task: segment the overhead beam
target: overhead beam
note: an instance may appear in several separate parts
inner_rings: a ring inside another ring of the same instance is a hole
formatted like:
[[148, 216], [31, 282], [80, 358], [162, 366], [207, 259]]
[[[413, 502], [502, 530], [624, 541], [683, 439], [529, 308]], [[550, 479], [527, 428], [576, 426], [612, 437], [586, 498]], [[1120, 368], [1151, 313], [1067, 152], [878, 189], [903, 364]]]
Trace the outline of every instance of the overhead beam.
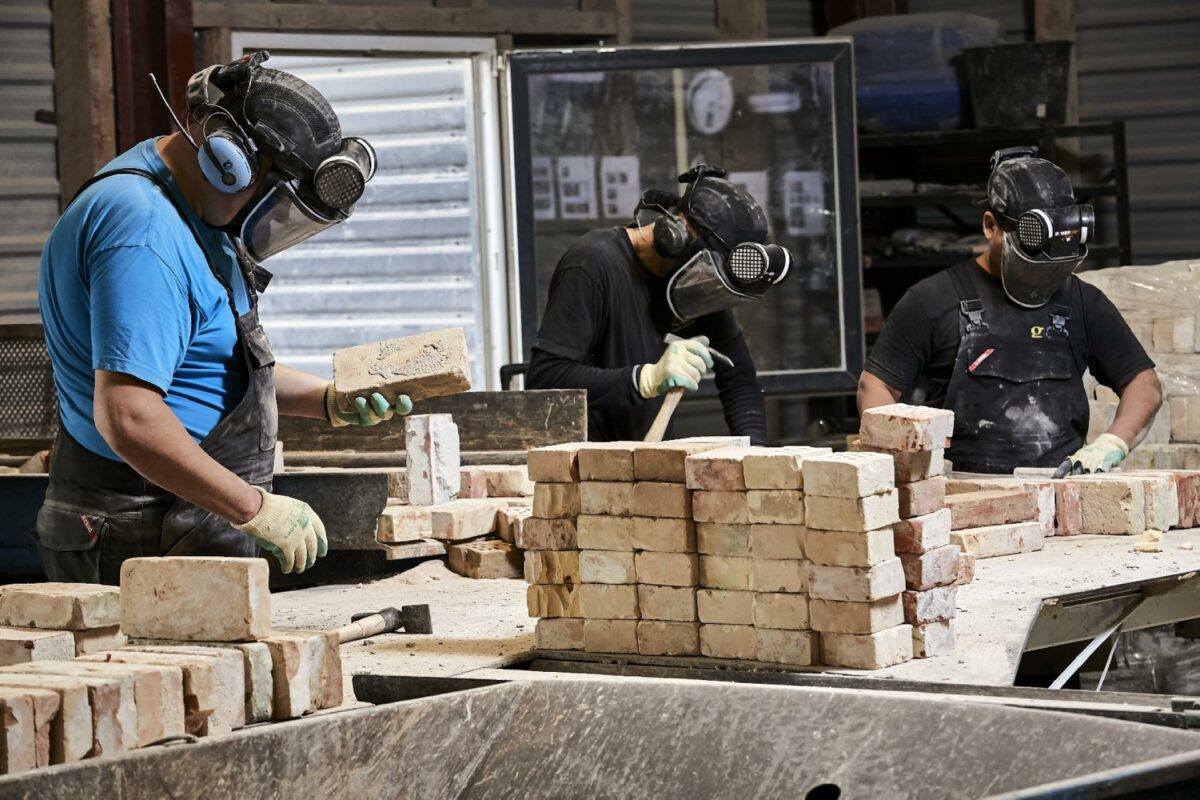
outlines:
[[456, 7], [416, 8], [408, 6], [329, 5], [298, 3], [239, 2], [235, 0], [197, 0], [194, 5], [194, 24], [196, 28], [230, 28], [238, 30], [456, 34], [463, 35], [491, 35], [504, 34], [594, 38], [614, 37], [618, 33], [617, 15], [612, 12], [527, 9], [460, 8]]

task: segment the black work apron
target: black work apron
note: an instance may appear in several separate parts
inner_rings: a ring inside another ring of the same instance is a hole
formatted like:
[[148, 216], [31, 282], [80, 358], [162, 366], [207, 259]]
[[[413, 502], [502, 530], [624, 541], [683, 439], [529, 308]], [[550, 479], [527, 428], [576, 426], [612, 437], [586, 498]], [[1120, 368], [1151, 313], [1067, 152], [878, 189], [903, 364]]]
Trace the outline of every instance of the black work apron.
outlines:
[[971, 262], [950, 268], [949, 272], [960, 302], [959, 330], [960, 343], [944, 403], [955, 415], [953, 446], [946, 453], [956, 471], [1011, 474], [1015, 467], [1055, 467], [1082, 445], [1088, 422], [1089, 408], [1082, 380], [1082, 366], [1073, 347], [1069, 330], [1071, 308], [1053, 303], [1031, 310], [1006, 301], [1003, 308], [988, 308], [982, 300], [973, 273], [979, 268]]
[[[51, 459], [48, 490], [33, 531], [49, 581], [119, 584], [120, 565], [125, 559], [142, 556], [216, 556], [253, 557], [259, 554], [255, 543], [227, 521], [172, 494], [146, 480], [130, 466], [93, 453], [79, 443], [61, 426]], [[251, 307], [245, 315], [238, 314], [231, 285], [209, 259], [209, 267], [226, 292], [237, 330], [237, 348], [248, 370], [247, 392], [229, 413], [222, 418], [199, 445], [206, 454], [250, 484], [271, 490], [278, 419], [274, 385], [272, 352], [258, 318], [257, 289], [266, 286], [262, 275], [248, 275], [246, 281]], [[183, 220], [191, 226], [164, 183], [151, 173], [139, 170], [115, 170], [92, 178], [81, 189], [112, 174], [137, 174], [152, 180], [176, 207]], [[208, 254], [194, 228], [197, 244], [208, 260]]]

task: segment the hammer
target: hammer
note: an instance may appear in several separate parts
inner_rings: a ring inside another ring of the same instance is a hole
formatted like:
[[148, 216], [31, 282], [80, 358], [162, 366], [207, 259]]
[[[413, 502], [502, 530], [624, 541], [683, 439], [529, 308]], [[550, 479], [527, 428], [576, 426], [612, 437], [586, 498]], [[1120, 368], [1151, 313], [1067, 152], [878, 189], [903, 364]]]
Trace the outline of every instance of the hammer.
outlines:
[[340, 644], [357, 641], [385, 633], [401, 631], [410, 634], [432, 634], [432, 628], [429, 608], [427, 604], [401, 606], [400, 610], [393, 607], [385, 608], [377, 612], [366, 612], [352, 615], [351, 623], [336, 629]]

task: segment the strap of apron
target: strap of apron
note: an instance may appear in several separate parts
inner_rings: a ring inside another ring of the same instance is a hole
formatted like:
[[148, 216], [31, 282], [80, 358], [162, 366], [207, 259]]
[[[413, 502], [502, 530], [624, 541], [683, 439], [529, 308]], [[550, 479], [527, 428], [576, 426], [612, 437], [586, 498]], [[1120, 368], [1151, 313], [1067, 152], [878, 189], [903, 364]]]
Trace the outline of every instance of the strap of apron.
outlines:
[[983, 319], [984, 313], [984, 308], [978, 294], [970, 284], [970, 273], [965, 271], [970, 266], [961, 264], [951, 267], [948, 271], [951, 280], [960, 301], [960, 312], [966, 319], [966, 332], [973, 332], [988, 330], [988, 323]]

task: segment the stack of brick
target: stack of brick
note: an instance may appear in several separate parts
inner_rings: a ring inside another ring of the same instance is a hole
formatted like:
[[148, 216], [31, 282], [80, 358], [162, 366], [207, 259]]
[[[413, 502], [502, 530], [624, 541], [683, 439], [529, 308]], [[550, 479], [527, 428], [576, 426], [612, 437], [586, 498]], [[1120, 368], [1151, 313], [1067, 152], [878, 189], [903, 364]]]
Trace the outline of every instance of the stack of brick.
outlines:
[[945, 507], [944, 449], [954, 429], [952, 411], [898, 404], [869, 410], [863, 414], [859, 441], [852, 449], [891, 455], [897, 492], [899, 520], [893, 530], [893, 547], [902, 565], [906, 587], [901, 600], [904, 622], [911, 627], [912, 652], [918, 659], [953, 653], [957, 584], [972, 580], [974, 554], [951, 542], [951, 514]]
[[946, 503], [951, 519], [952, 540], [966, 552], [978, 558], [988, 558], [1042, 550], [1046, 528], [1040, 518], [1038, 494], [1017, 482], [999, 483], [969, 491], [956, 491], [947, 495]]
[[0, 667], [35, 660], [34, 652], [64, 654], [55, 657], [69, 658], [122, 645], [125, 639], [119, 629], [119, 594], [116, 588], [95, 584], [44, 583], [0, 585], [0, 626], [7, 626], [0, 629]]
[[692, 455], [686, 461], [686, 485], [694, 491], [692, 503], [699, 557], [699, 588], [697, 595], [700, 652], [706, 656], [802, 665], [818, 663], [819, 653], [818, 639], [809, 622], [808, 580], [805, 544], [803, 463], [809, 457], [830, 453], [829, 448], [767, 448], [729, 447]]

